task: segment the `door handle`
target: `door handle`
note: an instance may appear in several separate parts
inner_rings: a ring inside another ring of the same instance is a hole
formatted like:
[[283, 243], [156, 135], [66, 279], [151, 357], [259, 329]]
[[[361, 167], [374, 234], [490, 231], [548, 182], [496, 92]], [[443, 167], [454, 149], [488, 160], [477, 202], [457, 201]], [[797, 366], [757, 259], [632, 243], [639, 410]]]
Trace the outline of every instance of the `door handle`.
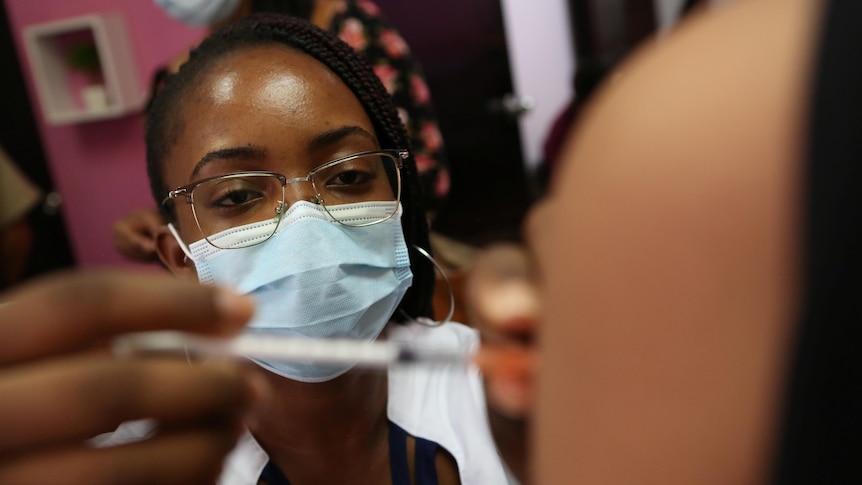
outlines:
[[491, 100], [488, 104], [488, 110], [492, 113], [500, 113], [511, 119], [516, 119], [532, 110], [535, 106], [535, 99], [529, 95], [517, 95], [513, 93], [507, 93], [501, 98]]

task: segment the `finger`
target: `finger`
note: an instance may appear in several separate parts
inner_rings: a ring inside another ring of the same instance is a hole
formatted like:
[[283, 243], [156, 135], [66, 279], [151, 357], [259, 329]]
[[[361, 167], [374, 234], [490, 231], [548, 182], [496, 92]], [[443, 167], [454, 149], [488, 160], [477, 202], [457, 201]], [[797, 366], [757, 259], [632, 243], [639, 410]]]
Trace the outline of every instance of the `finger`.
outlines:
[[190, 282], [183, 282], [169, 276], [137, 272], [93, 272], [89, 273], [68, 273], [32, 283], [6, 297], [9, 302], [0, 307], [0, 365], [78, 349], [120, 333], [146, 330], [171, 329], [217, 334], [238, 332], [254, 311], [250, 301], [227, 291]]
[[528, 329], [529, 324], [538, 318], [539, 308], [539, 296], [533, 282], [531, 261], [524, 249], [518, 246], [508, 244], [494, 246], [483, 251], [471, 268], [467, 280], [466, 293], [471, 321], [482, 333], [513, 331], [520, 333]]
[[144, 241], [137, 245], [128, 247], [120, 250], [130, 259], [142, 262], [153, 262], [158, 260], [158, 253], [154, 242], [150, 241]]
[[531, 278], [532, 269], [530, 260], [524, 249], [518, 245], [510, 244], [498, 244], [487, 248], [480, 252], [476, 259], [470, 266], [470, 282], [479, 285], [491, 284], [512, 279], [527, 280]]
[[144, 218], [141, 223], [146, 227], [146, 232], [152, 236], [158, 233], [161, 227], [165, 226], [167, 223], [158, 211], [147, 211]]
[[0, 483], [7, 485], [26, 485], [46, 483], [62, 483], [66, 485], [178, 485], [215, 483], [222, 467], [224, 457], [235, 446], [239, 427], [237, 423], [229, 422], [220, 427], [186, 430], [161, 435], [137, 443], [109, 448], [87, 448], [79, 447], [17, 457], [0, 461]]
[[486, 285], [482, 288], [476, 289], [473, 299], [473, 305], [479, 321], [478, 327], [482, 333], [483, 341], [490, 341], [494, 342], [510, 338], [522, 341], [530, 341], [539, 315], [539, 297], [536, 288], [528, 281], [513, 280]]
[[486, 388], [486, 393], [489, 406], [497, 412], [511, 418], [521, 418], [528, 414], [532, 408], [533, 384], [537, 369], [536, 353], [532, 347], [511, 344], [491, 345], [484, 344], [473, 359], [483, 375]]
[[475, 355], [473, 360], [485, 378], [519, 380], [532, 379], [537, 369], [537, 359], [535, 350], [529, 346], [509, 344], [483, 344]]
[[119, 220], [115, 225], [115, 227], [124, 229], [122, 232], [151, 234], [155, 234], [160, 227], [168, 224], [157, 210], [140, 210], [128, 214]]
[[155, 233], [150, 230], [150, 228], [147, 228], [145, 233], [134, 232], [125, 234], [126, 241], [125, 243], [129, 248], [133, 248], [136, 253], [144, 255], [155, 252], [156, 248], [154, 239]]
[[523, 418], [530, 415], [532, 409], [533, 391], [533, 380], [526, 381], [503, 379], [486, 380], [486, 392], [488, 403], [495, 411], [503, 416], [510, 418]]
[[113, 228], [113, 237], [116, 246], [123, 254], [133, 259], [146, 260], [155, 256], [155, 243], [154, 239], [159, 227], [165, 224], [158, 215], [150, 211], [144, 211], [130, 214], [118, 221]]
[[137, 261], [146, 262], [157, 259], [157, 254], [155, 250], [155, 246], [152, 242], [146, 241], [142, 241], [120, 240], [115, 240], [115, 245], [120, 252], [129, 259]]
[[260, 384], [243, 375], [239, 365], [217, 364], [204, 366], [190, 365], [178, 359], [117, 359], [87, 356], [61, 359], [33, 365], [22, 366], [0, 373], [0, 455], [57, 443], [75, 443], [113, 429], [123, 422], [151, 417], [164, 424], [213, 421], [236, 416], [259, 398]]

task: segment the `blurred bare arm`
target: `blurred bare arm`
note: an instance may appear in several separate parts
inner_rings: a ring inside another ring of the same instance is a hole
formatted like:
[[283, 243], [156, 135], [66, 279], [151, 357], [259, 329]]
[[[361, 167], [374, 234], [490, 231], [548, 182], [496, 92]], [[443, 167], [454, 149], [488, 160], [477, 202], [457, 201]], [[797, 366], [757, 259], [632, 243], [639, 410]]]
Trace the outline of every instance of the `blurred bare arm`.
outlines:
[[594, 98], [564, 156], [565, 164], [552, 190], [550, 211], [530, 221], [530, 237], [543, 278], [542, 369], [536, 384], [534, 476], [542, 484], [573, 483], [749, 484], [766, 482], [770, 469], [794, 317], [798, 264], [799, 189], [807, 77], [818, 1], [751, 0], [729, 4], [688, 22], [622, 66], [611, 85]]

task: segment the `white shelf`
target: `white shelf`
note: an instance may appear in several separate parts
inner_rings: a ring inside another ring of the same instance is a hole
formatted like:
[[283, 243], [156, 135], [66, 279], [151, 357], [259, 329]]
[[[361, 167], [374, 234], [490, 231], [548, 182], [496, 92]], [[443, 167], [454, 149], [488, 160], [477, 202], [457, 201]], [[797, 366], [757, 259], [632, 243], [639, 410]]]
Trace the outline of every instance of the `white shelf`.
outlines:
[[[24, 31], [24, 40], [43, 113], [51, 124], [64, 124], [98, 120], [118, 117], [141, 110], [146, 100], [146, 91], [141, 88], [131, 46], [123, 17], [118, 14], [100, 13], [27, 26]], [[70, 44], [83, 41], [92, 41], [98, 52], [101, 71], [98, 77], [104, 88], [104, 95], [100, 96], [88, 87], [83, 75], [75, 72], [69, 68], [66, 58]]]

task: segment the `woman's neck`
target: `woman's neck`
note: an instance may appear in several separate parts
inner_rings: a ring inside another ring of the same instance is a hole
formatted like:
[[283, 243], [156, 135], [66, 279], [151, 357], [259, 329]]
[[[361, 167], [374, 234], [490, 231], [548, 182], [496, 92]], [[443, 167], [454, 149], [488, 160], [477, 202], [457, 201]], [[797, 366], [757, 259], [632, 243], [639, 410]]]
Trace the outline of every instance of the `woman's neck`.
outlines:
[[388, 476], [387, 373], [381, 372], [354, 370], [331, 381], [320, 383], [305, 383], [289, 380], [260, 369], [272, 388], [270, 398], [256, 409], [248, 424], [250, 431], [280, 469], [296, 484], [303, 483], [303, 476], [315, 480], [326, 476], [329, 483], [349, 483], [364, 474], [372, 473], [372, 477]]

